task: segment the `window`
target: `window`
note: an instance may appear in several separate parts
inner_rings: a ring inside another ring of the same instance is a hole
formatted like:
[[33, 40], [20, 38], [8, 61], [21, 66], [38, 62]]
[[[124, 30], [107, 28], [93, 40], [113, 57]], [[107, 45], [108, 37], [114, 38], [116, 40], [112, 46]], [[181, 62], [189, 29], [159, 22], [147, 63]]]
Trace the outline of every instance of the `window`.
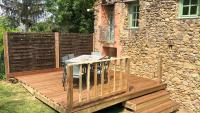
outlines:
[[199, 13], [199, 2], [200, 0], [181, 0], [180, 3], [180, 7], [181, 5], [180, 10], [180, 16], [183, 17], [197, 17]]
[[129, 4], [129, 27], [132, 28], [138, 28], [139, 24], [139, 20], [138, 22], [139, 18], [139, 4], [137, 3], [131, 3], [133, 4]]

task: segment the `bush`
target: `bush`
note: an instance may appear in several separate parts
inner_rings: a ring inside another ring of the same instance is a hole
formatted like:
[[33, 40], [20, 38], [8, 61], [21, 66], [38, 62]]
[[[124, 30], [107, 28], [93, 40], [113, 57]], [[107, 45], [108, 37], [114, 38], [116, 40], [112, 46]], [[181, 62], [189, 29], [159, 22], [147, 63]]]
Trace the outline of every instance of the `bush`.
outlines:
[[3, 61], [1, 61], [0, 68], [0, 79], [5, 79], [5, 67]]
[[4, 62], [4, 58], [3, 54], [4, 56], [3, 43], [3, 36], [4, 32], [15, 32], [20, 31], [16, 28], [12, 27], [9, 20], [5, 17], [0, 17], [0, 79], [5, 79], [5, 69]]
[[6, 77], [4, 76], [5, 74], [4, 59], [3, 54], [3, 29], [4, 28], [0, 27], [0, 79], [2, 79]]

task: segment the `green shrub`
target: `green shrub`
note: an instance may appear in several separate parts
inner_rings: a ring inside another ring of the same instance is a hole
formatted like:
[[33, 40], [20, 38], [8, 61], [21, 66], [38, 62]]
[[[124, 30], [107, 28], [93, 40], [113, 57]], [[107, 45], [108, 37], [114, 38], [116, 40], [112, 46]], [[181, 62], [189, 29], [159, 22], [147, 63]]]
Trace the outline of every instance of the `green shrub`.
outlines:
[[11, 27], [10, 21], [5, 17], [0, 17], [0, 79], [4, 79], [5, 77], [5, 71], [4, 60], [4, 56], [2, 55], [4, 55], [3, 40], [3, 36], [4, 32], [15, 32], [20, 31], [18, 29], [13, 27], [12, 25]]
[[4, 69], [5, 71], [4, 67], [4, 63], [3, 50], [3, 31], [5, 31], [5, 29], [4, 28], [0, 26], [0, 79], [1, 79], [5, 78], [4, 74], [5, 76], [5, 72]]

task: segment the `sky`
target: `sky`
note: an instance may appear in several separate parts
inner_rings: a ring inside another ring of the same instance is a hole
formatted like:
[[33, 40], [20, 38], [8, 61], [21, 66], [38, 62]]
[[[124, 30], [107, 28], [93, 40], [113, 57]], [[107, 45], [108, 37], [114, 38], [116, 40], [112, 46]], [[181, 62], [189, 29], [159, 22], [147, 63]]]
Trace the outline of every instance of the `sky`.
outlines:
[[[4, 13], [3, 12], [1, 8], [0, 9], [0, 14]], [[0, 4], [2, 4], [2, 0], [0, 0]]]

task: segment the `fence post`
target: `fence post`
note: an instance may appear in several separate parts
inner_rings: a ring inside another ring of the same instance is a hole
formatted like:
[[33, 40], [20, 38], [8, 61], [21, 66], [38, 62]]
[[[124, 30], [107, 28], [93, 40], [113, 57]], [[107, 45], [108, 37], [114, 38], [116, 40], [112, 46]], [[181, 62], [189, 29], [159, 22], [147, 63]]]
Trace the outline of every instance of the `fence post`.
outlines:
[[159, 56], [158, 69], [158, 75], [159, 83], [162, 83], [162, 56]]
[[8, 42], [8, 32], [5, 32], [3, 37], [4, 51], [4, 59], [5, 69], [6, 79], [10, 78], [8, 76], [10, 73], [10, 67], [9, 62], [9, 58], [8, 45], [9, 47]]
[[56, 68], [59, 68], [60, 59], [59, 56], [60, 58], [59, 54], [60, 56], [59, 49], [60, 51], [59, 47], [60, 48], [59, 44], [60, 34], [59, 32], [55, 32], [55, 56]]

